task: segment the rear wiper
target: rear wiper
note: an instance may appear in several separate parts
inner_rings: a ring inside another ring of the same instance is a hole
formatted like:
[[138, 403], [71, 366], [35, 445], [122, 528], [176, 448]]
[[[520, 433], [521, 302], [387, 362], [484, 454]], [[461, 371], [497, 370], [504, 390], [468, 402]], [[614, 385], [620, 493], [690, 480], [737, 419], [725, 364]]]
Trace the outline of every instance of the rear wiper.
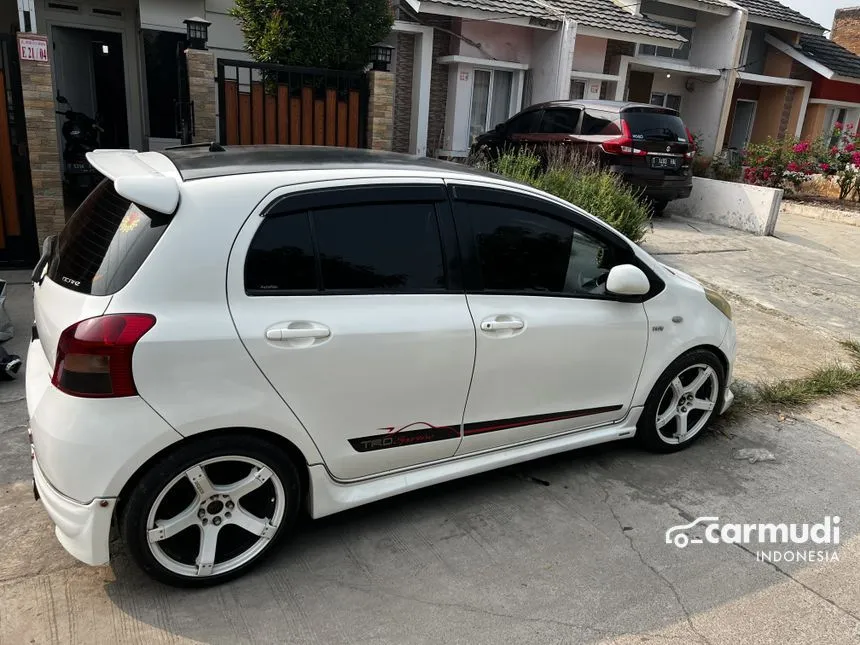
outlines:
[[31, 282], [41, 285], [44, 277], [42, 274], [45, 268], [52, 258], [56, 248], [57, 239], [57, 235], [50, 235], [44, 241], [42, 247], [42, 253], [40, 258], [31, 275]]

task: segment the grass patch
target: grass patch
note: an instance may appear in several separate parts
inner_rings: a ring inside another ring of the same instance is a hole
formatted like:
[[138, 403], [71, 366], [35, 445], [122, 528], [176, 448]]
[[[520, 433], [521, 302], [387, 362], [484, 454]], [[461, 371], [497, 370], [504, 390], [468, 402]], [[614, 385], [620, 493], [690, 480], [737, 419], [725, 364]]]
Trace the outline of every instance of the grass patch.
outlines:
[[860, 389], [860, 341], [852, 340], [844, 340], [839, 343], [850, 355], [851, 365], [834, 364], [817, 369], [805, 378], [787, 379], [752, 385], [737, 383], [732, 384], [732, 390], [735, 395], [737, 408], [757, 407], [798, 407], [808, 405], [819, 399]]

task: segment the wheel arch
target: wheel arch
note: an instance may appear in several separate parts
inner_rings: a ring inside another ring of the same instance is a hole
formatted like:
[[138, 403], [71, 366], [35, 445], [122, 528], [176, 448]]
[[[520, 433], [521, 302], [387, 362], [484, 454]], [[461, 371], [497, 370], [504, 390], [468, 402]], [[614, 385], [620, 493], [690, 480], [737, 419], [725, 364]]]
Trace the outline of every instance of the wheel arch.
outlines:
[[301, 491], [302, 508], [306, 511], [310, 488], [310, 480], [307, 459], [300, 449], [291, 441], [282, 435], [271, 431], [248, 427], [232, 427], [211, 430], [194, 434], [184, 438], [164, 448], [147, 459], [132, 475], [123, 486], [117, 499], [115, 510], [117, 517], [121, 514], [125, 506], [129, 491], [133, 489], [144, 475], [159, 461], [163, 459], [172, 452], [182, 447], [218, 436], [241, 435], [247, 436], [252, 435], [277, 446], [286, 452], [293, 461], [299, 476]]

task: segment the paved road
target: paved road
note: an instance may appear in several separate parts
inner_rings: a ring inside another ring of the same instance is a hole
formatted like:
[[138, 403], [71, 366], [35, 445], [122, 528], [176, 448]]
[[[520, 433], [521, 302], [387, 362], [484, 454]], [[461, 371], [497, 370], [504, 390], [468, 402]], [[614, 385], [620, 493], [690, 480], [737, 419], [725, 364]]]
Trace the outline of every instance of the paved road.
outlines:
[[[860, 474], [860, 396], [829, 400], [793, 418], [776, 414], [741, 417], [721, 424], [691, 449], [669, 456], [648, 455], [626, 444], [614, 444], [563, 455], [439, 486], [305, 525], [304, 530], [258, 571], [232, 584], [205, 591], [178, 591], [152, 583], [133, 568], [119, 545], [112, 567], [88, 568], [77, 563], [55, 543], [48, 520], [30, 492], [21, 383], [0, 385], [0, 643], [471, 643], [860, 643]], [[841, 516], [838, 562], [769, 564], [757, 561], [753, 551], [734, 545], [692, 545], [682, 550], [664, 542], [667, 528], [710, 514], [726, 522], [815, 522], [830, 514]], [[792, 320], [787, 313], [763, 314], [753, 305], [745, 305], [760, 339], [773, 327], [803, 351], [820, 344], [811, 322]], [[25, 343], [30, 316], [27, 286], [13, 287], [11, 309], [19, 325], [18, 344]], [[721, 271], [740, 272], [739, 266], [717, 269], [708, 257], [698, 266], [684, 253], [685, 269], [696, 274], [700, 265], [723, 280]], [[743, 449], [758, 449], [774, 459], [753, 463], [739, 458]], [[673, 243], [671, 221], [652, 239], [659, 244]], [[742, 347], [742, 361], [755, 364], [763, 355]], [[763, 242], [741, 236], [739, 243], [755, 250]], [[736, 252], [735, 264], [755, 254]]]

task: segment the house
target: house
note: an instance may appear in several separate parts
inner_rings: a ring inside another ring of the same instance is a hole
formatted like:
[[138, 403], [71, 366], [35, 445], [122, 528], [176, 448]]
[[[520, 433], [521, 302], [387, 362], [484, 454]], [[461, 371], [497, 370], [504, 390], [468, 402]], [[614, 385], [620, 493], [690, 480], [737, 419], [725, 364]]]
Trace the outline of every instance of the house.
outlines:
[[726, 148], [741, 150], [748, 144], [761, 142], [770, 137], [798, 136], [816, 138], [832, 131], [833, 125], [837, 120], [858, 122], [860, 112], [852, 112], [852, 104], [860, 102], [860, 58], [823, 36], [824, 28], [799, 13], [781, 5], [773, 0], [737, 0], [749, 12], [738, 67], [738, 81], [731, 98], [725, 140]]
[[[812, 41], [824, 28], [773, 0], [531, 0], [400, 0], [394, 3], [398, 17], [388, 43], [394, 47], [395, 94], [394, 149], [454, 158], [466, 155], [472, 138], [530, 104], [560, 98], [602, 98], [648, 102], [678, 108], [691, 130], [699, 136], [701, 153], [711, 156], [725, 145], [740, 148], [749, 141], [802, 131], [809, 101], [840, 100], [848, 103], [855, 85], [837, 72], [838, 81], [804, 64], [811, 47], [827, 47]], [[229, 14], [233, 0], [17, 0], [26, 29], [47, 35], [53, 55], [54, 87], [80, 111], [93, 114], [97, 108], [107, 127], [106, 144], [154, 150], [177, 142], [174, 108], [178, 88], [177, 46], [185, 31], [183, 19], [197, 15], [211, 22], [208, 46], [218, 58], [247, 59], [240, 28]], [[814, 123], [827, 117], [820, 107], [809, 113]]]

